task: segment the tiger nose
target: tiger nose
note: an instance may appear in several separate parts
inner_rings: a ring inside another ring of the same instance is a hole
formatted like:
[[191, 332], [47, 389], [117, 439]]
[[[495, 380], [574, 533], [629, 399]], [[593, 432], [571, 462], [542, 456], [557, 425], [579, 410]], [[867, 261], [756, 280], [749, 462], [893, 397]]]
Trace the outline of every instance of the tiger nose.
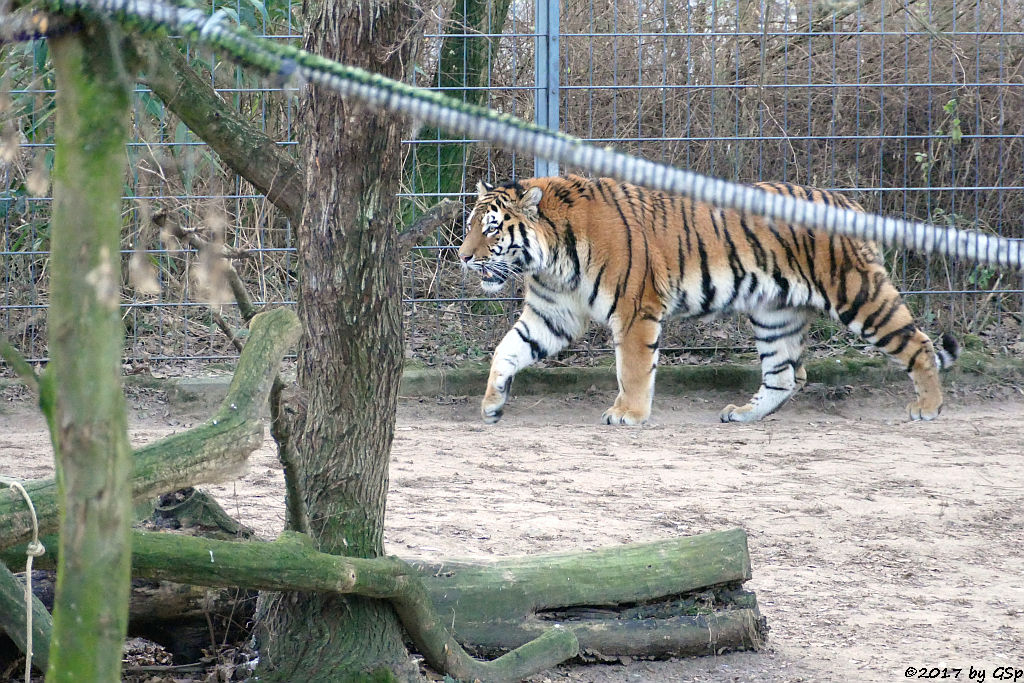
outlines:
[[467, 264], [471, 262], [474, 258], [472, 254], [460, 254], [460, 258], [463, 264]]

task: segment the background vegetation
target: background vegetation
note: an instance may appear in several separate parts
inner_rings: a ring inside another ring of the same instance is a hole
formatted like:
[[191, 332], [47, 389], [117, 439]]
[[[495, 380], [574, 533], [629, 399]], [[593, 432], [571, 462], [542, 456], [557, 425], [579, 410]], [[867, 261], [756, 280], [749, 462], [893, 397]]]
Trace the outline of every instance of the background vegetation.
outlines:
[[[1024, 238], [1024, 4], [1020, 0], [804, 1], [563, 0], [561, 19], [561, 128], [569, 133], [687, 168], [740, 181], [783, 180], [840, 189], [876, 211]], [[144, 87], [133, 93], [132, 139], [124, 195], [122, 255], [131, 272], [154, 274], [159, 289], [127, 288], [122, 318], [126, 329], [126, 361], [131, 370], [181, 360], [233, 357], [235, 352], [217, 326], [217, 316], [234, 328], [243, 327], [232, 306], [210, 308], [202, 259], [166, 235], [166, 225], [194, 228], [249, 252], [236, 265], [259, 301], [288, 304], [295, 300], [294, 238], [290, 222], [233, 173]], [[48, 304], [49, 174], [53, 159], [53, 79], [44, 42], [3, 45], [0, 96], [0, 328], [29, 358], [46, 359], [44, 307]], [[457, 0], [424, 6], [429, 22], [416, 83], [532, 119], [534, 71], [532, 1]], [[471, 278], [464, 278], [449, 248], [461, 239], [461, 223], [441, 228], [408, 256], [403, 269], [407, 356], [432, 365], [485, 356], [515, 318], [515, 295], [485, 299]], [[1019, 274], [892, 251], [888, 258], [897, 281], [930, 331], [950, 329], [995, 349], [1020, 350], [1022, 285]], [[426, 129], [408, 145], [404, 216], [408, 220], [443, 196], [467, 197], [477, 179], [532, 175], [533, 160]], [[295, 92], [248, 75], [204, 50], [189, 51], [189, 60], [243, 116], [292, 149]], [[679, 323], [666, 332], [665, 345], [684, 361], [751, 348], [745, 322]], [[238, 0], [218, 8], [261, 32], [297, 42], [297, 5], [284, 0]], [[581, 340], [569, 362], [602, 362], [608, 343], [596, 330]], [[825, 320], [813, 329], [816, 353], [833, 353], [851, 341]]]

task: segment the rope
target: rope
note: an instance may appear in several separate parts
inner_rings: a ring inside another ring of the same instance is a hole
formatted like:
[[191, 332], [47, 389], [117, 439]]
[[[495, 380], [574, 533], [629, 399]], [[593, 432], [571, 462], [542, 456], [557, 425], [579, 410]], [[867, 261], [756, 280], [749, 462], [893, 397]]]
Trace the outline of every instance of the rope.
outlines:
[[32, 567], [34, 558], [41, 556], [45, 553], [45, 548], [38, 538], [38, 521], [36, 511], [30, 496], [21, 483], [9, 478], [0, 476], [0, 483], [7, 483], [9, 487], [20, 493], [28, 506], [31, 516], [33, 530], [32, 539], [26, 547], [25, 592], [26, 634], [25, 658], [25, 683], [30, 683], [33, 652], [33, 614]]
[[0, 23], [0, 46], [9, 43], [56, 37], [80, 29], [80, 23], [66, 18], [55, 17], [44, 12], [33, 10], [24, 10], [5, 15]]
[[163, 0], [48, 0], [50, 8], [63, 13], [83, 11], [118, 19], [128, 27], [147, 32], [166, 30], [220, 49], [239, 62], [285, 80], [298, 80], [316, 84], [365, 103], [372, 108], [402, 112], [417, 120], [454, 133], [485, 140], [508, 149], [686, 197], [701, 202], [875, 242], [999, 266], [1024, 270], [1024, 240], [864, 213], [811, 202], [699, 174], [587, 144], [578, 138], [550, 131], [507, 114], [452, 99], [441, 94], [402, 83], [255, 36], [242, 26], [227, 26], [221, 13], [208, 15], [199, 9], [175, 5]]

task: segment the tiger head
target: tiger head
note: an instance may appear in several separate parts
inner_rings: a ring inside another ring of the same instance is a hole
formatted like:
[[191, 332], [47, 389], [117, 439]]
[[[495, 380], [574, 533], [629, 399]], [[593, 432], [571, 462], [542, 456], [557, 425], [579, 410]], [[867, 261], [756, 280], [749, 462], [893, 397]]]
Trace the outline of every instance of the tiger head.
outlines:
[[543, 193], [540, 187], [525, 188], [517, 182], [496, 186], [481, 182], [477, 185], [478, 197], [468, 221], [468, 232], [459, 250], [460, 259], [464, 268], [480, 273], [482, 287], [485, 291], [498, 292], [512, 275], [532, 273], [540, 269], [545, 261], [545, 250], [538, 232], [538, 207]]

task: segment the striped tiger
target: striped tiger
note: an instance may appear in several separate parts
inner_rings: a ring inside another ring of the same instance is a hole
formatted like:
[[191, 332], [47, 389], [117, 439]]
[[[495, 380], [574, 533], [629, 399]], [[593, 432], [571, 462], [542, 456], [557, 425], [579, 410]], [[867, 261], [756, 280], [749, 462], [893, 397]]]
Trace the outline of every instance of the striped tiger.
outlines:
[[[943, 400], [938, 370], [951, 365], [959, 353], [955, 338], [943, 334], [940, 349], [919, 329], [884, 268], [881, 253], [874, 243], [790, 225], [605, 178], [595, 180], [573, 176], [529, 179], [495, 186], [481, 182], [459, 254], [463, 267], [478, 273], [484, 291], [499, 291], [513, 275], [525, 276], [523, 313], [494, 351], [481, 411], [485, 423], [500, 420], [514, 376], [522, 368], [562, 350], [594, 320], [610, 328], [615, 348], [618, 396], [602, 418], [606, 424], [642, 425], [650, 416], [662, 325], [669, 316], [706, 317], [733, 312], [746, 314], [752, 325], [761, 363], [762, 385], [745, 406], [728, 405], [719, 413], [722, 422], [751, 422], [771, 414], [806, 383], [807, 375], [801, 360], [812, 312], [825, 312], [898, 362], [909, 374], [918, 397], [906, 407], [911, 420], [931, 420], [939, 414]], [[863, 208], [841, 194], [783, 183], [758, 183], [763, 190], [856, 210]]]

